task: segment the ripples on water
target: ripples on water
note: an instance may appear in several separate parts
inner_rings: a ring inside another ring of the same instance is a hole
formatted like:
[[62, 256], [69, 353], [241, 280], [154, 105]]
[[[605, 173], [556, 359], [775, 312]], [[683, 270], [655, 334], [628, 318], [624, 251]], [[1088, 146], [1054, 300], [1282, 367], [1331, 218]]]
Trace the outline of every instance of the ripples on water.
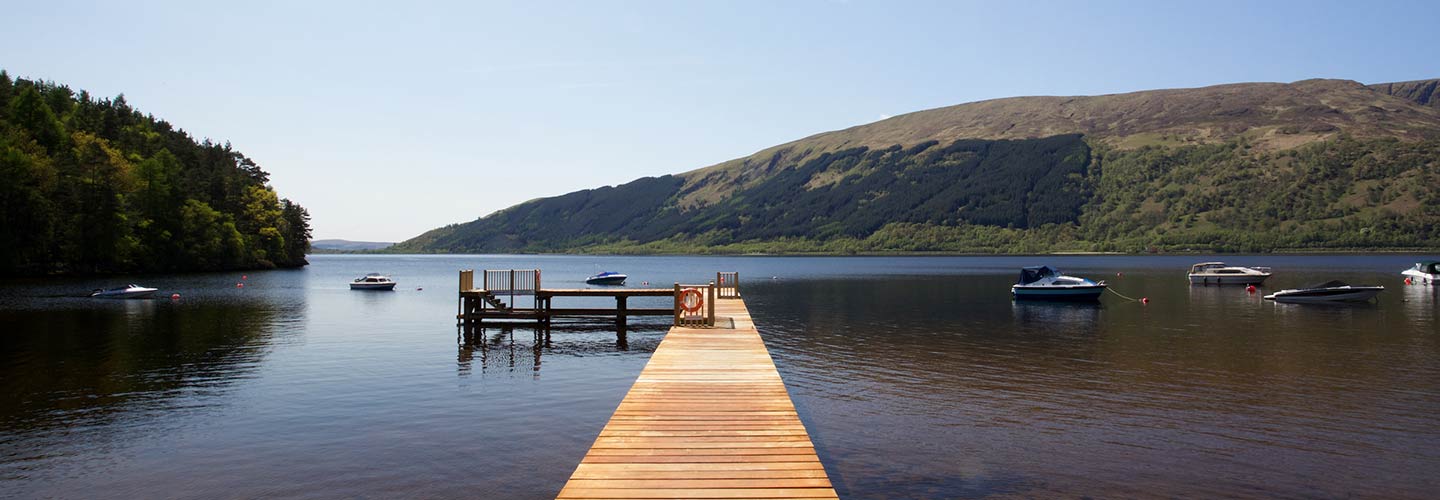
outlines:
[[1150, 296], [1149, 306], [1108, 297], [1099, 305], [1012, 302], [995, 291], [1008, 288], [1009, 276], [946, 278], [787, 281], [750, 287], [747, 298], [843, 497], [1080, 496], [1332, 496], [1429, 497], [1440, 484], [1440, 376], [1432, 289], [1401, 288], [1377, 305], [1317, 306], [1273, 304], [1233, 287], [1190, 288], [1172, 271], [1112, 277], [1113, 287]]
[[[665, 318], [640, 318], [622, 338], [605, 322], [570, 325], [547, 336], [530, 328], [489, 328], [465, 335], [454, 328], [456, 269], [542, 267], [549, 286], [574, 286], [598, 270], [617, 270], [656, 284], [703, 281], [714, 270], [739, 270], [746, 297], [836, 486], [847, 497], [1341, 497], [1427, 497], [1440, 486], [1440, 334], [1437, 330], [1437, 287], [1403, 287], [1396, 274], [1409, 258], [1307, 257], [1235, 258], [1277, 267], [1273, 286], [1292, 286], [1331, 277], [1390, 286], [1377, 304], [1333, 307], [1274, 304], [1236, 288], [1189, 287], [1182, 276], [1192, 257], [760, 258], [462, 256], [458, 257], [325, 256], [306, 270], [250, 273], [241, 289], [239, 273], [0, 283], [0, 497], [135, 498], [286, 497], [554, 497], [663, 336]], [[1015, 267], [1051, 262], [1074, 274], [1106, 279], [1125, 295], [1151, 297], [1147, 307], [1109, 295], [1098, 305], [1012, 303], [1006, 294]], [[115, 282], [137, 282], [184, 294], [180, 301], [94, 301], [78, 295]], [[393, 293], [350, 292], [345, 282], [372, 270], [394, 274], [402, 285]]]

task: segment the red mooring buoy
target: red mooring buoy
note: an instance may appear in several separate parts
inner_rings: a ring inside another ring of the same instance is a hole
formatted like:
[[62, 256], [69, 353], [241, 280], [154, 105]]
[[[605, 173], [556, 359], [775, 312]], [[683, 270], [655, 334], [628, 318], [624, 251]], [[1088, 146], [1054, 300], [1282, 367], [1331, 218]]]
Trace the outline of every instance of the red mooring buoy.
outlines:
[[1149, 301], [1148, 297], [1142, 297], [1140, 300], [1142, 304], [1147, 304], [1150, 302]]
[[1116, 275], [1118, 277], [1123, 277], [1123, 272], [1117, 272]]
[[1246, 287], [1246, 291], [1251, 294], [1255, 293], [1257, 289], [1255, 285], [1251, 284], [1253, 285], [1249, 285]]
[[1406, 279], [1405, 277], [1404, 283], [1407, 285], [1413, 285], [1412, 278], [1408, 277]]
[[244, 280], [248, 279], [248, 276], [246, 275], [242, 275], [242, 280]]
[[236, 286], [236, 288], [243, 288], [244, 286], [244, 284], [242, 283], [237, 283]]
[[181, 298], [180, 294], [176, 293], [173, 293], [170, 298], [173, 300], [178, 300]]

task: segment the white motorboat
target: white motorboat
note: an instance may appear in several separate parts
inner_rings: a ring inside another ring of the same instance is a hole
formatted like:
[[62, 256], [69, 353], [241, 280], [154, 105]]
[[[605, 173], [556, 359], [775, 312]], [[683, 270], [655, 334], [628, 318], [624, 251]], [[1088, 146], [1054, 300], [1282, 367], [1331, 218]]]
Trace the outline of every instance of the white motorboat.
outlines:
[[95, 289], [89, 297], [98, 298], [132, 299], [139, 298], [148, 298], [159, 289], [154, 288], [142, 287], [135, 284], [131, 284], [125, 287], [120, 287], [109, 289]]
[[628, 276], [622, 273], [610, 272], [602, 272], [586, 278], [585, 283], [593, 285], [623, 285]]
[[1251, 267], [1229, 266], [1222, 262], [1205, 262], [1193, 265], [1188, 275], [1189, 280], [1191, 284], [1242, 285], [1259, 285], [1272, 275], [1267, 267]]
[[1264, 297], [1264, 299], [1280, 302], [1303, 302], [1307, 303], [1326, 302], [1361, 302], [1370, 300], [1384, 290], [1384, 286], [1351, 285], [1342, 281], [1330, 281], [1303, 288], [1281, 290]]
[[355, 290], [393, 290], [398, 283], [386, 275], [375, 273], [370, 273], [363, 277], [357, 278], [350, 283], [350, 289]]
[[1047, 266], [1022, 267], [1019, 279], [1012, 287], [1012, 294], [1015, 299], [1068, 300], [1097, 300], [1107, 287], [1103, 281], [1097, 282], [1088, 279], [1064, 275], [1059, 271]]
[[1411, 283], [1418, 284], [1440, 284], [1440, 261], [1425, 261], [1418, 262], [1410, 269], [1405, 270], [1401, 274], [1409, 277]]

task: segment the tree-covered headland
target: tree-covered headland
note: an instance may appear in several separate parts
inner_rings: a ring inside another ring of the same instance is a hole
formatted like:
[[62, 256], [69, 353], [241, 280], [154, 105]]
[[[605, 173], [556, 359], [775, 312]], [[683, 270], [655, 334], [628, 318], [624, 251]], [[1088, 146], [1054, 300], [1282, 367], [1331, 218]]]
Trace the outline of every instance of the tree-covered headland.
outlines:
[[161, 272], [243, 269], [304, 266], [310, 238], [309, 215], [303, 207], [276, 194], [260, 166], [225, 142], [199, 141], [172, 124], [132, 108], [123, 97], [98, 98], [52, 82], [14, 78], [0, 69], [0, 275], [31, 275], [64, 273]]

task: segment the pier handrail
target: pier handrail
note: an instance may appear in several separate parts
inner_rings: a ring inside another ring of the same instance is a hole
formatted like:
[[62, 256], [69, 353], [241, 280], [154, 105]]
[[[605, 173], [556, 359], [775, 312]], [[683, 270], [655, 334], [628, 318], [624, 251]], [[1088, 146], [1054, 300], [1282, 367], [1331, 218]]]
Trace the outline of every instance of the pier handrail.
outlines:
[[732, 299], [740, 297], [739, 288], [739, 272], [717, 272], [715, 284], [718, 288], [717, 293], [717, 297], [723, 299]]
[[483, 289], [499, 294], [520, 295], [532, 294], [540, 288], [540, 269], [524, 269], [492, 270], [486, 269], [483, 275]]
[[[713, 327], [715, 323], [715, 304], [717, 287], [714, 282], [703, 285], [687, 285], [676, 282], [674, 286], [674, 326], [701, 327]], [[695, 308], [688, 308], [690, 296], [699, 300]]]

